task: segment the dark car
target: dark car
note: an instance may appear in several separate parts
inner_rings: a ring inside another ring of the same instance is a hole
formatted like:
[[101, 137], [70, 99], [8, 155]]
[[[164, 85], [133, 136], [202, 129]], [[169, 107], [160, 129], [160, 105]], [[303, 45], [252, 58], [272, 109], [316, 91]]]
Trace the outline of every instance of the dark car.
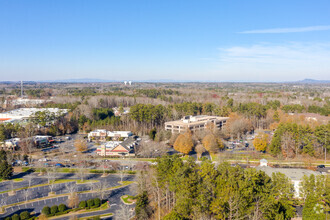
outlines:
[[325, 168], [325, 165], [318, 165], [317, 168]]
[[65, 167], [63, 164], [59, 163], [55, 164], [56, 167]]

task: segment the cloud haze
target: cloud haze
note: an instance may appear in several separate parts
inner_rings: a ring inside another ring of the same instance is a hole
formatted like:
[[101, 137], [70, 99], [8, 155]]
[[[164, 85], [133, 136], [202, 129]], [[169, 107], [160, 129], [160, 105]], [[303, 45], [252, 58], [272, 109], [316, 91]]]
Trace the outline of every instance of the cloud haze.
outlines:
[[231, 78], [236, 77], [242, 78], [242, 80], [250, 81], [253, 79], [267, 79], [271, 81], [277, 81], [294, 80], [306, 78], [328, 79], [330, 71], [330, 43], [298, 43], [297, 42], [280, 45], [269, 43], [262, 43], [249, 46], [237, 46], [220, 49], [220, 59], [214, 72], [220, 74], [228, 74]]
[[305, 27], [287, 28], [282, 28], [266, 29], [256, 30], [252, 30], [240, 32], [238, 33], [242, 34], [269, 34], [288, 33], [293, 33], [302, 32], [321, 31], [330, 30], [330, 25], [326, 25], [328, 26], [313, 26]]

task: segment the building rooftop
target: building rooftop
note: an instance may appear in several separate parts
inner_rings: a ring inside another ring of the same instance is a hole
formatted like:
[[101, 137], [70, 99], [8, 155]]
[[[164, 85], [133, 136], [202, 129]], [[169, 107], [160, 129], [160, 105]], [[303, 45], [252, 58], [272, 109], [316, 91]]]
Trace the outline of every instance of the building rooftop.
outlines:
[[229, 119], [229, 117], [210, 116], [204, 115], [199, 115], [197, 116], [186, 116], [184, 117], [180, 120], [165, 122], [165, 124], [168, 124], [180, 126], [188, 125], [197, 125], [203, 123], [207, 123], [207, 122], [212, 120], [225, 121]]
[[18, 108], [20, 109], [16, 109], [9, 111], [1, 113], [0, 114], [0, 120], [2, 117], [2, 119], [6, 118], [8, 120], [13, 119], [17, 119], [28, 118], [34, 115], [35, 113], [40, 112], [48, 111], [51, 113], [59, 114], [62, 113], [67, 113], [68, 111], [67, 109], [51, 108]]
[[291, 168], [275, 168], [267, 166], [259, 166], [255, 168], [258, 170], [264, 171], [267, 175], [271, 177], [272, 175], [272, 173], [276, 173], [277, 172], [281, 173], [285, 175], [292, 180], [302, 180], [302, 179], [304, 175], [310, 176], [312, 174], [316, 175], [320, 175], [320, 173], [315, 171], [305, 169]]

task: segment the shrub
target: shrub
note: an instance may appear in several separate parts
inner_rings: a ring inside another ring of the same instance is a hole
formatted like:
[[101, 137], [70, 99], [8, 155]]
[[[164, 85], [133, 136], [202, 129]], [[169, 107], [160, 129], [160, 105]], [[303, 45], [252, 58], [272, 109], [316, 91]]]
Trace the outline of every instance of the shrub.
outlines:
[[94, 200], [92, 199], [90, 199], [87, 201], [87, 205], [89, 208], [93, 206], [94, 204]]
[[58, 211], [58, 207], [59, 206], [55, 205], [51, 207], [51, 214], [53, 214], [53, 215], [57, 213]]
[[30, 218], [30, 213], [27, 211], [22, 211], [24, 212], [20, 213], [20, 219], [22, 220], [26, 220]]
[[50, 214], [50, 207], [46, 206], [42, 209], [42, 214], [46, 215], [46, 216]]
[[5, 220], [11, 220], [11, 217], [6, 217]]
[[101, 204], [101, 200], [99, 198], [95, 198], [94, 201], [94, 206], [99, 207]]
[[20, 220], [20, 218], [18, 214], [14, 214], [11, 219], [14, 220]]
[[86, 201], [81, 201], [79, 204], [79, 208], [84, 208], [82, 209], [86, 208]]
[[58, 207], [58, 211], [60, 212], [64, 212], [67, 208], [65, 204], [60, 204]]

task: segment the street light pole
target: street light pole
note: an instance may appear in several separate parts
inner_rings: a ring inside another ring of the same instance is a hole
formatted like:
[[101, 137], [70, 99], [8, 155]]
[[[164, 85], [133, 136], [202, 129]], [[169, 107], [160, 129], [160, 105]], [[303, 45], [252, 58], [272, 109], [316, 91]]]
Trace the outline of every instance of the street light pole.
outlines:
[[325, 137], [325, 164], [326, 166], [327, 154], [327, 132], [326, 130]]

